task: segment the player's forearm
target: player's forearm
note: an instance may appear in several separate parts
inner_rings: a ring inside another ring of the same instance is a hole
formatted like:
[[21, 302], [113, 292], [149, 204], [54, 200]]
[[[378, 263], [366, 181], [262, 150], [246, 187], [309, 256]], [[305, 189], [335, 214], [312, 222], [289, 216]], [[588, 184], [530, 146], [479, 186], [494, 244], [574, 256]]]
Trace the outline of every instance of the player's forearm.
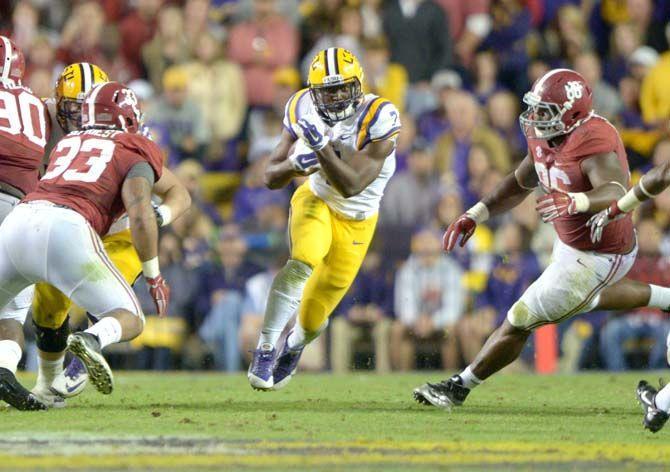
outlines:
[[617, 206], [622, 212], [627, 213], [632, 211], [645, 201], [654, 198], [666, 189], [670, 184], [670, 164], [664, 164], [654, 168], [642, 177], [639, 182], [622, 197], [617, 202]]
[[168, 189], [165, 193], [161, 195], [162, 202], [157, 211], [160, 213], [163, 220], [163, 225], [167, 225], [179, 217], [190, 208], [192, 201], [191, 197], [187, 189], [181, 185], [176, 185]]
[[609, 182], [590, 191], [579, 194], [579, 193], [572, 195], [577, 198], [577, 210], [581, 213], [596, 213], [609, 207], [612, 202], [622, 197], [626, 192], [625, 186], [617, 182]]
[[526, 197], [530, 193], [531, 189], [522, 187], [519, 183], [515, 173], [510, 173], [498, 184], [494, 190], [483, 198], [481, 202], [485, 205], [488, 210], [488, 216], [495, 216], [508, 211], [520, 204]]
[[270, 162], [265, 170], [264, 177], [264, 183], [268, 188], [273, 190], [282, 188], [288, 185], [292, 179], [298, 175], [288, 160], [284, 160], [276, 163]]
[[151, 205], [149, 204], [140, 210], [129, 213], [129, 224], [133, 242], [135, 248], [139, 257], [142, 262], [150, 261], [158, 256], [158, 225]]
[[364, 190], [369, 183], [363, 181], [362, 174], [358, 172], [337, 156], [330, 143], [322, 149], [316, 152], [322, 171], [326, 176], [329, 182], [343, 197], [348, 198], [357, 194]]

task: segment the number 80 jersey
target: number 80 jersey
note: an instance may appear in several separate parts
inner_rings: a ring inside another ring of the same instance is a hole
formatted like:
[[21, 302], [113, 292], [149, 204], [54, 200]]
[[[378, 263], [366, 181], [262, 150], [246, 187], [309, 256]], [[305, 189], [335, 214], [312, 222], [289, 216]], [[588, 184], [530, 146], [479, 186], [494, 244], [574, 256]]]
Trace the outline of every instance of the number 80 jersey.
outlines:
[[36, 190], [26, 196], [25, 201], [45, 200], [68, 207], [84, 216], [99, 235], [105, 235], [113, 222], [125, 212], [121, 195], [122, 185], [129, 171], [137, 164], [144, 162], [148, 163], [154, 171], [155, 182], [162, 176], [163, 155], [156, 144], [142, 135], [111, 130], [87, 130], [72, 132], [60, 140], [50, 155], [47, 171], [39, 182]]

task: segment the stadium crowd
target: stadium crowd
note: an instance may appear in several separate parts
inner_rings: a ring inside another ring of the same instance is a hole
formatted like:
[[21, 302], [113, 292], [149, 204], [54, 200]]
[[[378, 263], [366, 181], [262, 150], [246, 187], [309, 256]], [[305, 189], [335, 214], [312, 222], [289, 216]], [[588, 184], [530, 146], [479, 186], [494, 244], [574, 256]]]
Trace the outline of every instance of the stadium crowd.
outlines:
[[[365, 90], [389, 98], [402, 112], [403, 130], [398, 141], [398, 168], [384, 196], [376, 238], [356, 282], [334, 316], [326, 341], [315, 343], [303, 360], [306, 368], [342, 370], [373, 364], [378, 371], [405, 370], [426, 365], [456, 368], [468, 364], [511, 305], [547, 264], [555, 236], [552, 227], [539, 222], [532, 197], [511, 213], [480, 228], [466, 248], [450, 257], [441, 251], [441, 234], [449, 223], [494, 187], [525, 155], [525, 139], [519, 127], [520, 97], [538, 77], [554, 66], [574, 68], [594, 86], [595, 111], [619, 127], [635, 178], [653, 165], [670, 159], [670, 49], [670, 0], [168, 0], [25, 0], [0, 2], [0, 30], [27, 53], [27, 83], [39, 96], [52, 96], [55, 79], [66, 64], [79, 61], [95, 62], [113, 79], [129, 84], [140, 97], [147, 121], [170, 166], [189, 188], [195, 205], [161, 235], [160, 264], [173, 292], [170, 318], [149, 317], [144, 335], [114, 354], [115, 364], [133, 368], [211, 368], [234, 371], [244, 368], [256, 342], [272, 277], [287, 258], [286, 231], [290, 190], [271, 191], [263, 186], [263, 168], [280, 135], [285, 102], [304, 85], [305, 72], [316, 50], [333, 45], [349, 49], [361, 59], [365, 70]], [[630, 313], [591, 313], [559, 328], [564, 369], [664, 367], [669, 317], [660, 311], [643, 309]], [[632, 277], [662, 285], [670, 285], [670, 194], [665, 193], [636, 213], [640, 252]], [[147, 314], [155, 310], [143, 283], [136, 286]], [[524, 358], [532, 365], [532, 344]]]

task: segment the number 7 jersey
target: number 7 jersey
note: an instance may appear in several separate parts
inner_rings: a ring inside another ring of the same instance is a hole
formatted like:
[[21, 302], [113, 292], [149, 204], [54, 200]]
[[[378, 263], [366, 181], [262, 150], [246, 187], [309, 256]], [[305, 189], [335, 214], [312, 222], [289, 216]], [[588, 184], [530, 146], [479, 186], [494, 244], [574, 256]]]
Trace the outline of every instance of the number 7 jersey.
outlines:
[[51, 154], [47, 171], [39, 182], [36, 190], [25, 197], [24, 201], [45, 200], [68, 207], [84, 216], [99, 235], [105, 235], [112, 223], [125, 212], [121, 194], [122, 185], [129, 171], [137, 164], [144, 162], [148, 163], [154, 171], [155, 182], [162, 176], [163, 155], [156, 144], [142, 135], [111, 130], [86, 130], [72, 132], [59, 141]]

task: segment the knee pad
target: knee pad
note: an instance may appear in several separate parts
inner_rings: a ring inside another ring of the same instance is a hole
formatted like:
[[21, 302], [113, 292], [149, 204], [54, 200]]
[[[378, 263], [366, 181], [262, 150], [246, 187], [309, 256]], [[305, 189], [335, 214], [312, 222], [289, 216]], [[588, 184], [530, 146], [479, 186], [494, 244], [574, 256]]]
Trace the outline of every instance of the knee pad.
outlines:
[[273, 289], [292, 298], [300, 298], [304, 287], [312, 272], [312, 268], [303, 262], [291, 259], [286, 264], [273, 281]]
[[69, 317], [68, 316], [60, 327], [55, 329], [42, 327], [33, 321], [36, 335], [36, 345], [41, 351], [55, 353], [61, 352], [65, 350], [67, 345], [67, 338], [70, 332], [69, 327]]
[[525, 330], [537, 323], [540, 320], [532, 313], [528, 307], [523, 301], [519, 300], [511, 307], [507, 314], [507, 319], [511, 325], [517, 328]]

